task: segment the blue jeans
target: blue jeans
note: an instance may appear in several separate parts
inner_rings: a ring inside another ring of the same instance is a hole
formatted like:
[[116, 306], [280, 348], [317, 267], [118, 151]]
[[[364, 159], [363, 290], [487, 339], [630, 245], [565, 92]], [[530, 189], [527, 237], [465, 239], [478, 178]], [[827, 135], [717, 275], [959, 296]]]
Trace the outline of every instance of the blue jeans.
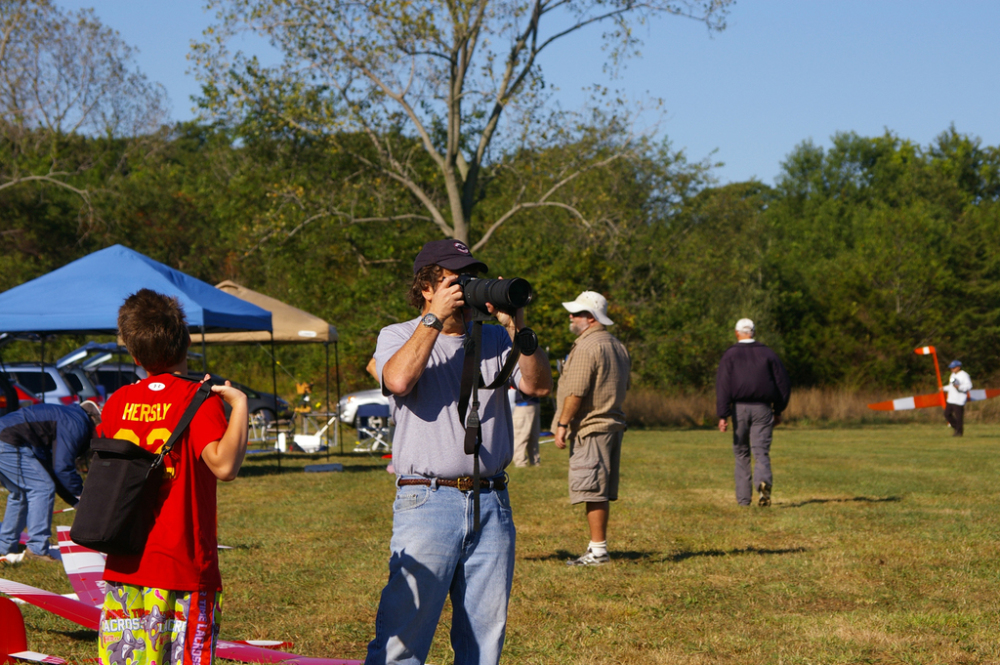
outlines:
[[52, 516], [55, 500], [55, 485], [50, 475], [28, 448], [14, 445], [0, 441], [0, 481], [8, 491], [5, 515], [0, 533], [0, 555], [16, 551], [22, 530], [28, 526], [28, 549], [35, 554], [47, 555], [50, 547], [49, 538], [52, 528]]
[[482, 490], [480, 494], [481, 529], [473, 531], [473, 492], [461, 492], [456, 488], [417, 485], [398, 487], [394, 508], [393, 534], [390, 545], [389, 580], [382, 592], [376, 619], [376, 638], [369, 644], [366, 665], [420, 664], [425, 662], [446, 598], [450, 595], [453, 608], [451, 644], [455, 654], [455, 665], [496, 665], [499, 661], [505, 637], [508, 604], [514, 567], [515, 529], [507, 491]]

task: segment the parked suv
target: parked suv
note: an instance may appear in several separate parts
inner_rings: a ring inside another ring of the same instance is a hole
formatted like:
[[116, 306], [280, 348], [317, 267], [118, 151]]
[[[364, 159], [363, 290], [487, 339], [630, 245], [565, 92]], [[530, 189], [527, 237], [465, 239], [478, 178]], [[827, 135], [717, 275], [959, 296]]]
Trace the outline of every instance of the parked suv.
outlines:
[[[275, 398], [273, 394], [261, 392], [234, 381], [230, 380], [231, 385], [246, 394], [249, 416], [254, 419], [258, 425], [265, 425], [275, 420]], [[292, 414], [291, 406], [284, 398], [277, 397], [278, 419], [289, 419]], [[227, 379], [215, 374], [210, 374], [210, 382], [214, 385], [223, 385]], [[201, 380], [206, 375], [202, 372], [195, 372], [189, 371], [188, 376], [194, 379]], [[228, 404], [224, 404], [225, 414], [228, 419], [231, 409]]]
[[61, 369], [60, 371], [67, 384], [79, 397], [81, 401], [91, 400], [97, 404], [102, 406], [105, 398], [104, 394], [98, 390], [85, 371], [79, 367], [70, 366]]
[[43, 365], [37, 362], [19, 362], [17, 363], [5, 363], [7, 374], [9, 380], [20, 384], [40, 398], [46, 403], [68, 405], [82, 402], [79, 395], [72, 388], [56, 367], [50, 364]]
[[140, 366], [127, 362], [105, 362], [86, 370], [88, 376], [97, 389], [105, 394], [106, 398], [123, 386], [130, 385], [148, 377], [147, 372]]

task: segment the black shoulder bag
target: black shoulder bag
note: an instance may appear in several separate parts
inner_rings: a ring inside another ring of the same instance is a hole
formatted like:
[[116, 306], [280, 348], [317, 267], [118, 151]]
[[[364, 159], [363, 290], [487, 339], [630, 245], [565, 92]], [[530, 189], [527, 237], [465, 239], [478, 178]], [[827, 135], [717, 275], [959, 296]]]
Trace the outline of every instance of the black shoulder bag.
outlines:
[[198, 409], [211, 392], [211, 384], [205, 383], [200, 387], [160, 452], [155, 454], [123, 439], [96, 438], [92, 442], [93, 456], [70, 533], [72, 540], [80, 545], [110, 554], [131, 555], [142, 553], [155, 518], [158, 495], [163, 475], [163, 459], [186, 430]]

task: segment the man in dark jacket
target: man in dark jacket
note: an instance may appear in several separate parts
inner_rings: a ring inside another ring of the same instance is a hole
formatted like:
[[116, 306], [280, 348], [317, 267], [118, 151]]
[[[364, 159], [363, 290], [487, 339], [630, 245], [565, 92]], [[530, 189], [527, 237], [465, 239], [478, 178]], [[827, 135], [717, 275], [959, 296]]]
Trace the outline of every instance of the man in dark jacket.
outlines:
[[100, 419], [100, 410], [91, 402], [85, 402], [83, 406], [42, 404], [25, 407], [0, 418], [0, 481], [8, 491], [5, 514], [0, 534], [0, 557], [10, 562], [18, 547], [21, 531], [28, 526], [27, 556], [55, 561], [59, 559], [58, 550], [50, 550], [53, 508], [57, 492], [70, 506], [75, 506], [82, 491], [82, 481], [76, 469], [76, 461], [89, 447], [95, 425]]
[[[716, 382], [718, 427], [721, 432], [726, 432], [728, 416], [733, 418], [733, 445], [735, 460], [735, 481], [737, 502], [741, 505], [751, 505], [754, 485], [759, 491], [759, 506], [770, 506], [772, 477], [769, 455], [773, 426], [779, 424], [790, 397], [790, 383], [787, 372], [777, 355], [770, 349], [754, 339], [755, 329], [752, 320], [744, 318], [737, 322], [735, 332], [738, 341], [724, 353], [719, 365]], [[755, 461], [753, 477], [751, 475], [751, 450]]]

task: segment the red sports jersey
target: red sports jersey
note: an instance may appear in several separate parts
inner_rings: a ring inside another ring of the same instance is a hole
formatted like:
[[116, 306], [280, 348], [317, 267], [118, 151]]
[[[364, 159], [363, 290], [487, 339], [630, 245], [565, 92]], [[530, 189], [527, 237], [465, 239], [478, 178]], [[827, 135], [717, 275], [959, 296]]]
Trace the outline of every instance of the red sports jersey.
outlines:
[[[181, 591], [220, 591], [221, 587], [217, 552], [216, 477], [200, 457], [208, 443], [221, 439], [227, 427], [221, 398], [211, 394], [201, 406], [187, 429], [164, 460], [164, 480], [159, 493], [157, 515], [143, 554], [130, 556], [108, 555], [104, 580]], [[158, 452], [169, 438], [200, 384], [171, 374], [160, 374], [119, 389], [109, 399], [103, 411], [98, 436], [128, 440], [152, 452]]]

